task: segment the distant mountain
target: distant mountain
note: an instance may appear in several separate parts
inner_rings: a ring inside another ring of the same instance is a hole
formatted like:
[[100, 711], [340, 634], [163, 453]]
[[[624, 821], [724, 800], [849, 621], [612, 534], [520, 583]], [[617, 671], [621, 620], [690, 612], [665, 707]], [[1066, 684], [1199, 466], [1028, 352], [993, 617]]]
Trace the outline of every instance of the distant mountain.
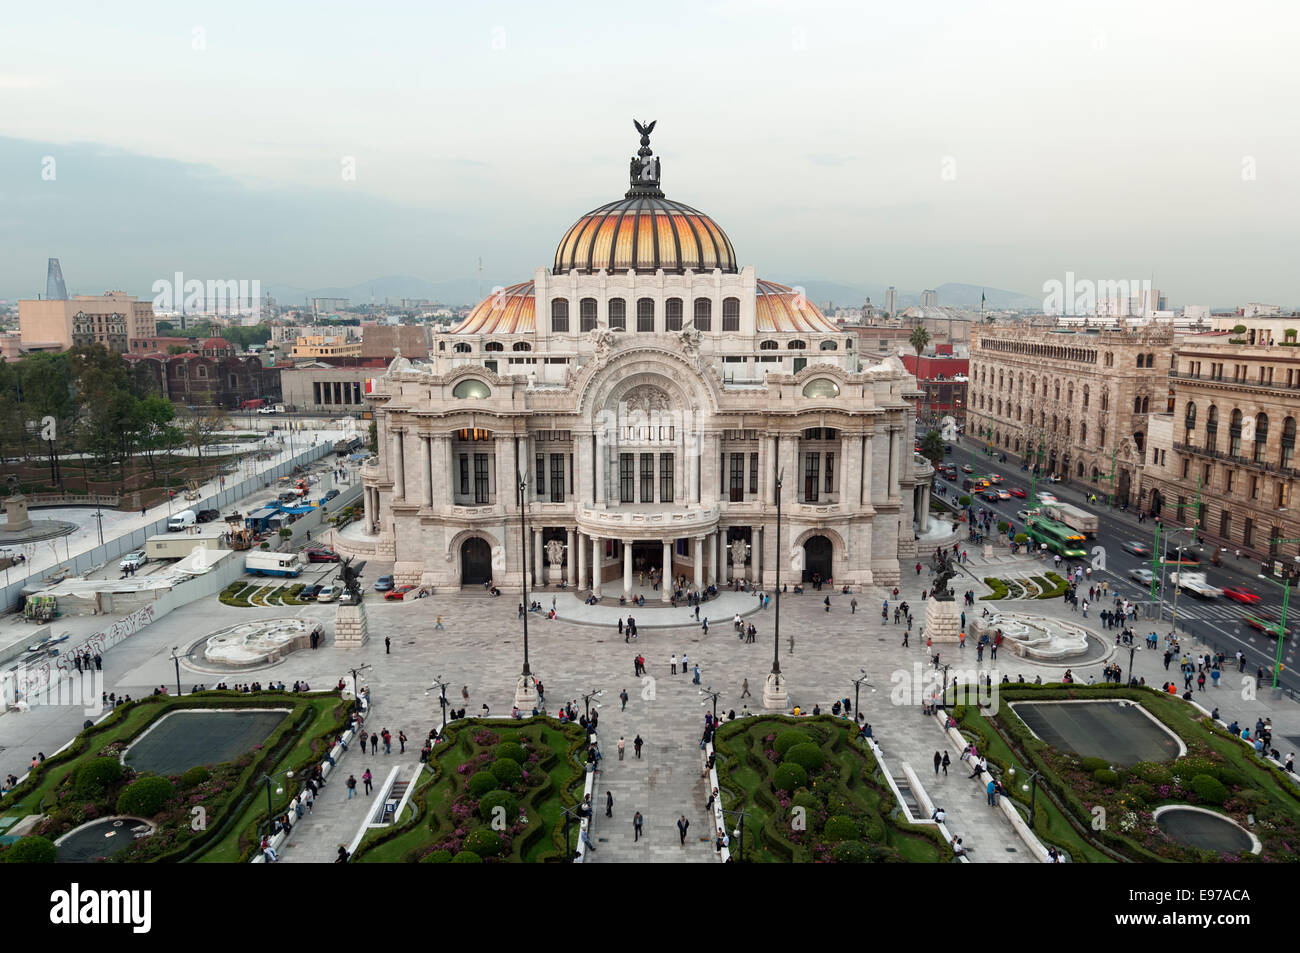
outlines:
[[[1043, 299], [1008, 290], [957, 283], [946, 283], [936, 287], [939, 305], [975, 310], [979, 309], [981, 292], [986, 295], [985, 308], [990, 309], [1016, 309], [1041, 307]], [[775, 278], [782, 283], [803, 288], [810, 299], [821, 304], [832, 302], [838, 307], [859, 308], [869, 296], [875, 308], [884, 309], [887, 286], [872, 283], [848, 284], [820, 279], [787, 280]], [[898, 309], [921, 304], [921, 292], [899, 288]]]
[[327, 297], [348, 298], [353, 305], [367, 305], [372, 299], [381, 305], [387, 297], [426, 299], [450, 306], [476, 303], [491, 292], [493, 288], [507, 283], [484, 278], [481, 283], [475, 278], [462, 278], [433, 282], [413, 276], [387, 276], [349, 286], [334, 286], [311, 289], [286, 285], [269, 285], [264, 292], [273, 296], [281, 307], [301, 306], [311, 297]]
[[938, 303], [943, 306], [949, 306], [979, 311], [982, 292], [985, 296], [985, 308], [991, 310], [1006, 310], [1039, 309], [1043, 307], [1043, 298], [997, 288], [985, 288], [976, 285], [956, 283], [945, 283], [936, 288]]

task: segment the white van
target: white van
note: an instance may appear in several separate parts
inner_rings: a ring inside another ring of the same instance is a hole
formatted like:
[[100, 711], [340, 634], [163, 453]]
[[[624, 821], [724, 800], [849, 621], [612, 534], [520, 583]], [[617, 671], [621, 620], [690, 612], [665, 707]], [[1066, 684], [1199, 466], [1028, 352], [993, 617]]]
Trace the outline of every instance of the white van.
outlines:
[[197, 516], [194, 510], [187, 509], [172, 516], [169, 520], [167, 526], [167, 532], [173, 532], [180, 531], [197, 523]]

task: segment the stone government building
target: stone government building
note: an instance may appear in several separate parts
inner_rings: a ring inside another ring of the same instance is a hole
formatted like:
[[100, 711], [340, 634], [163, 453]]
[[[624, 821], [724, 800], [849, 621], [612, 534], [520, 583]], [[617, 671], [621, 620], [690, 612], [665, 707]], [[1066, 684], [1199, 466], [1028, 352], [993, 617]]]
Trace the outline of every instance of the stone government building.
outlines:
[[[660, 186], [660, 161], [643, 133], [626, 196], [582, 216], [560, 239], [551, 269], [537, 268], [531, 281], [495, 291], [438, 342], [427, 363], [398, 357], [372, 389], [381, 453], [364, 471], [365, 535], [338, 534], [339, 549], [394, 559], [396, 581], [454, 588], [487, 582], [517, 591], [526, 571], [531, 585], [560, 583], [612, 597], [630, 591], [639, 573], [662, 569], [702, 585], [745, 579], [771, 587], [781, 559], [783, 584], [817, 574], [838, 584], [895, 585], [901, 561], [913, 562], [928, 506], [932, 467], [914, 453], [916, 385], [895, 356], [864, 369], [851, 334], [843, 333], [796, 290], [757, 278], [753, 266], [739, 266], [730, 238], [709, 215], [665, 198]], [[522, 545], [519, 501], [522, 472], [530, 538]], [[777, 479], [781, 473], [782, 540], [776, 549]]]

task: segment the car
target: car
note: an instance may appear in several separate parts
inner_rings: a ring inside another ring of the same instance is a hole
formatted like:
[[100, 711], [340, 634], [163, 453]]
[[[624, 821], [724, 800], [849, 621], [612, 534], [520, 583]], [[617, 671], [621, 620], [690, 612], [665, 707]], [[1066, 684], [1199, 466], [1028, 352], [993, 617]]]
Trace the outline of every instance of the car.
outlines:
[[945, 454], [952, 454], [953, 450], [952, 446], [945, 444], [944, 450]]
[[1000, 484], [1003, 482], [1003, 478], [1000, 474], [992, 473], [988, 477], [989, 482], [993, 484]]
[[1013, 487], [1008, 490], [1010, 496], [1022, 499], [1027, 498], [1027, 493], [1022, 487]]
[[973, 482], [969, 479], [963, 479], [961, 484], [962, 490], [970, 491], [974, 486]]
[[319, 594], [325, 587], [320, 584], [312, 584], [304, 587], [299, 593], [297, 597], [300, 600], [315, 600]]
[[1122, 550], [1136, 556], [1144, 558], [1152, 556], [1152, 550], [1141, 542], [1135, 541], [1126, 541], [1121, 544]]
[[385, 600], [403, 600], [406, 594], [418, 588], [413, 585], [405, 585], [393, 589], [385, 595]]
[[197, 522], [204, 523], [215, 521], [221, 517], [218, 509], [202, 509], [197, 512]]
[[338, 600], [338, 605], [357, 605], [361, 603], [362, 595], [360, 589], [354, 592], [349, 590], [344, 590]]
[[996, 491], [998, 496], [999, 500], [1011, 500], [1012, 495], [1009, 491], [1001, 489]]
[[974, 472], [974, 467], [969, 464], [963, 464], [960, 469], [966, 474], [970, 474]]
[[126, 555], [119, 564], [119, 569], [135, 571], [141, 568], [144, 564], [148, 562], [148, 555], [143, 551], [135, 551]]
[[379, 577], [373, 587], [376, 592], [387, 592], [393, 590], [394, 586], [394, 577], [389, 575]]
[[1167, 550], [1165, 556], [1165, 562], [1169, 564], [1194, 567], [1198, 567], [1200, 563], [1199, 555], [1194, 550], [1179, 548], [1172, 550]]
[[315, 600], [319, 603], [326, 603], [336, 601], [342, 593], [343, 589], [340, 585], [330, 584], [319, 590]]
[[[1247, 625], [1259, 631], [1276, 636], [1279, 622], [1272, 614], [1262, 611], [1254, 610], [1244, 614], [1243, 619]], [[1287, 629], [1285, 634], [1288, 638], [1291, 634], [1291, 630]]]
[[979, 495], [988, 502], [992, 502], [994, 503], [999, 502], [1000, 498], [998, 491], [991, 489], [986, 489]]
[[1019, 520], [1024, 521], [1028, 520], [1031, 515], [1031, 511], [1026, 509], [1016, 510], [1016, 515]]
[[334, 499], [339, 495], [339, 491], [336, 489], [330, 489], [325, 495], [325, 499], [327, 502]]
[[1153, 574], [1150, 569], [1141, 567], [1130, 570], [1128, 574], [1130, 579], [1139, 583], [1145, 587], [1149, 587], [1153, 579]]
[[1038, 491], [1037, 496], [1040, 502], [1045, 503], [1054, 503], [1058, 502], [1057, 498], [1052, 494], [1044, 491]]
[[278, 413], [277, 408], [272, 406], [265, 406], [257, 408], [257, 413], [264, 415], [269, 415]]
[[1252, 605], [1261, 602], [1261, 597], [1241, 587], [1233, 586], [1223, 586], [1222, 591], [1223, 595], [1227, 598], [1240, 603]]
[[339, 562], [340, 558], [336, 552], [330, 549], [321, 547], [308, 549], [306, 553], [309, 562]]

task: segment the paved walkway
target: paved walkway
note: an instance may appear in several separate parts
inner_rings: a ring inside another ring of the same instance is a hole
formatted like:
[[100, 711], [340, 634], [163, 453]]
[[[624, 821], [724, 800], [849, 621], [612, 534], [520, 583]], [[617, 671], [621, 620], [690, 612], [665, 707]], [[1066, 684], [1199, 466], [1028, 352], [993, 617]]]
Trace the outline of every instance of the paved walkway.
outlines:
[[[736, 613], [746, 616], [759, 610], [757, 594], [724, 590], [700, 605], [698, 620], [694, 608], [681, 603], [676, 608], [661, 601], [659, 590], [633, 584], [633, 596], [640, 595], [646, 599], [643, 607], [632, 604], [620, 605], [617, 599], [605, 598], [596, 606], [584, 603], [585, 592], [563, 591], [557, 592], [553, 589], [530, 590], [529, 599], [541, 603], [544, 610], [555, 607], [559, 619], [583, 624], [617, 626], [620, 619], [634, 618], [639, 631], [648, 628], [679, 627], [683, 628], [700, 627], [706, 619], [711, 629], [721, 624], [729, 628]], [[547, 621], [544, 613], [533, 613], [530, 617], [530, 628], [535, 620]]]

